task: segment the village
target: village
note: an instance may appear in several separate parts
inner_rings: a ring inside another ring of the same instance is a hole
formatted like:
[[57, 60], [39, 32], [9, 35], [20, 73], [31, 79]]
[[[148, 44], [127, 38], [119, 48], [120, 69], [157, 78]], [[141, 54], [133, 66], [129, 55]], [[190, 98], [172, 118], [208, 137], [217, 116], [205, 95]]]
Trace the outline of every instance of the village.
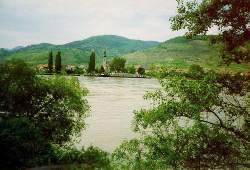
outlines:
[[48, 60], [48, 64], [37, 64], [36, 68], [39, 74], [43, 74], [47, 75], [58, 74], [69, 75], [78, 76], [82, 75], [86, 76], [105, 77], [113, 77], [134, 78], [148, 78], [150, 77], [146, 76], [146, 72], [145, 68], [141, 65], [126, 65], [126, 59], [125, 59], [121, 57], [109, 58], [108, 59], [106, 50], [105, 49], [102, 58], [102, 62], [97, 64], [96, 59], [96, 55], [94, 51], [92, 51], [90, 56], [88, 65], [80, 64], [79, 65], [73, 64], [68, 64], [64, 65], [60, 51], [58, 51], [55, 59], [54, 66], [53, 63], [53, 55], [52, 50], [50, 53], [49, 51]]

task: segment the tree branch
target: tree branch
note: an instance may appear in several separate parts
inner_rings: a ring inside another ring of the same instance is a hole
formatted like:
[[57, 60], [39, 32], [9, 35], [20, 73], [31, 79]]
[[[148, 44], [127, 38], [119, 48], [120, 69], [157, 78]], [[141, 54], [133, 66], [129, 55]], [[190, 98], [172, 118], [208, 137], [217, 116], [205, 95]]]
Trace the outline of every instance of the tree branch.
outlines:
[[224, 127], [224, 124], [222, 120], [218, 115], [216, 112], [209, 108], [206, 108], [206, 110], [214, 114], [215, 116], [219, 121], [221, 126]]

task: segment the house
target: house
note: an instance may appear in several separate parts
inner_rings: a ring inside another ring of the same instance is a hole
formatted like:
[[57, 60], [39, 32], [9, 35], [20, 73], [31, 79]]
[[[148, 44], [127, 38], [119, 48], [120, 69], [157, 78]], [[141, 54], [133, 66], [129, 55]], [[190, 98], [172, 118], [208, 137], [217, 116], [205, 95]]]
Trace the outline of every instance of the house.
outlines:
[[67, 73], [72, 73], [76, 70], [76, 66], [74, 65], [66, 65], [65, 69]]
[[39, 64], [35, 67], [39, 70], [47, 70], [48, 69], [48, 65], [46, 64]]

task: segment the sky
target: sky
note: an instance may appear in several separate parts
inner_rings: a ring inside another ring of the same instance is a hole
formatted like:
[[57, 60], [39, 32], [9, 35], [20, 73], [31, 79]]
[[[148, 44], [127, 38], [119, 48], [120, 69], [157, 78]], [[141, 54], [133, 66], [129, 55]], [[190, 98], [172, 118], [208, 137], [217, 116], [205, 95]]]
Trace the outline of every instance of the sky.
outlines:
[[176, 10], [177, 4], [176, 0], [0, 0], [0, 48], [12, 48], [19, 45], [24, 46], [32, 44], [45, 43], [62, 44], [73, 41], [80, 40], [97, 35], [118, 35], [133, 39], [147, 40], [164, 41], [179, 35], [183, 35], [184, 31], [175, 32], [171, 31], [169, 18], [176, 14]]

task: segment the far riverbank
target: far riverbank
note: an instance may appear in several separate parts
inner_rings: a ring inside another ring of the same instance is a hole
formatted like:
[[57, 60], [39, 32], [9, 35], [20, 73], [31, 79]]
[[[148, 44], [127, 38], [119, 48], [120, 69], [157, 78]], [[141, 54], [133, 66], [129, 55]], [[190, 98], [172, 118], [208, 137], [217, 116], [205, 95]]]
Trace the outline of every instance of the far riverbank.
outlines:
[[60, 73], [62, 74], [50, 73], [44, 73], [39, 75], [56, 75], [71, 76], [79, 76], [94, 77], [111, 77], [126, 78], [143, 78], [149, 79], [153, 78], [151, 76], [141, 75], [136, 74], [120, 73], [104, 74], [66, 74]]

